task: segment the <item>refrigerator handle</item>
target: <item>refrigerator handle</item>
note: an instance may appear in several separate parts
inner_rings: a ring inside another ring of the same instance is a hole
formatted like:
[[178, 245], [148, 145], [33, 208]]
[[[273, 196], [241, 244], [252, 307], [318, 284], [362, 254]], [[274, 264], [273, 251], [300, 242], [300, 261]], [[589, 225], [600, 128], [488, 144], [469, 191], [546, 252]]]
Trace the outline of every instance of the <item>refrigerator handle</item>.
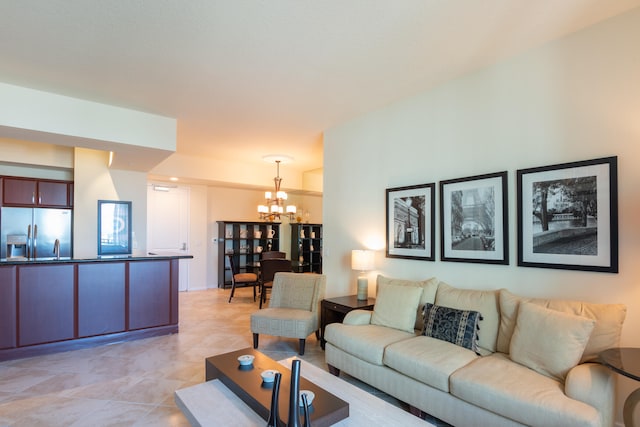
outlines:
[[31, 226], [29, 223], [27, 230], [27, 237], [25, 254], [27, 259], [30, 259], [31, 255], [30, 251], [31, 245]]
[[33, 254], [33, 258], [36, 259], [37, 257], [37, 236], [38, 228], [37, 224], [34, 224], [33, 241], [33, 250], [32, 248]]

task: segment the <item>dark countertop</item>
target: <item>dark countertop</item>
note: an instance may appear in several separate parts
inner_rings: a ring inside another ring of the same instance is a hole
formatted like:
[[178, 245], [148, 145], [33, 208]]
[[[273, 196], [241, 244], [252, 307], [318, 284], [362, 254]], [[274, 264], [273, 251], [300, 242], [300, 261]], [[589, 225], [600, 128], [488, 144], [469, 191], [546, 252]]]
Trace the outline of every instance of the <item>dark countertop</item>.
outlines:
[[93, 258], [77, 258], [61, 257], [59, 260], [54, 257], [42, 258], [28, 260], [23, 258], [4, 258], [0, 259], [0, 266], [5, 265], [21, 265], [44, 264], [75, 263], [104, 262], [138, 261], [160, 260], [181, 259], [192, 259], [193, 255], [181, 254], [178, 253], [172, 254], [167, 253], [163, 254], [148, 253], [148, 255], [112, 255]]

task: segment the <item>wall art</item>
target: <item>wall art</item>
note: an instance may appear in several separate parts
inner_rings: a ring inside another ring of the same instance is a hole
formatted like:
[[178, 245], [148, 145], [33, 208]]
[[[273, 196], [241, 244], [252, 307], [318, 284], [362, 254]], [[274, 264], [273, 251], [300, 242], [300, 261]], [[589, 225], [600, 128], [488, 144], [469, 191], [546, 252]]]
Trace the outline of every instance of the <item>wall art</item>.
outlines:
[[598, 159], [518, 170], [517, 175], [518, 199], [518, 266], [592, 271], [618, 273], [617, 169], [617, 156]]
[[127, 255], [132, 253], [132, 230], [131, 225], [132, 211], [132, 203], [129, 201], [120, 201], [98, 200], [98, 256], [113, 255]]
[[435, 183], [402, 187], [390, 188], [386, 190], [386, 207], [387, 247], [386, 256], [390, 258], [401, 258], [433, 261], [435, 249]]
[[450, 261], [501, 264], [509, 264], [508, 245], [507, 171], [443, 181], [440, 182], [441, 261]]

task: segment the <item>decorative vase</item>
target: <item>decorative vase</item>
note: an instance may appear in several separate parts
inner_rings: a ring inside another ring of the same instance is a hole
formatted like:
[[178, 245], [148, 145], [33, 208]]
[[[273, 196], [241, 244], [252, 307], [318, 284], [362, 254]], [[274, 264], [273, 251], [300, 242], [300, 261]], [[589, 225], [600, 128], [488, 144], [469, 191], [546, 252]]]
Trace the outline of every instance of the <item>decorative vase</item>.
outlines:
[[291, 374], [291, 378], [288, 421], [287, 427], [300, 427], [299, 414], [299, 403], [300, 379], [300, 360], [297, 359], [292, 361]]
[[303, 407], [304, 421], [303, 427], [311, 427], [310, 416], [309, 404], [308, 401], [307, 396], [304, 392], [301, 396], [301, 398], [303, 403]]
[[281, 427], [281, 423], [279, 419], [278, 403], [279, 401], [279, 389], [282, 373], [276, 373], [274, 377], [273, 387], [272, 392], [271, 404], [269, 417], [267, 423], [267, 427]]

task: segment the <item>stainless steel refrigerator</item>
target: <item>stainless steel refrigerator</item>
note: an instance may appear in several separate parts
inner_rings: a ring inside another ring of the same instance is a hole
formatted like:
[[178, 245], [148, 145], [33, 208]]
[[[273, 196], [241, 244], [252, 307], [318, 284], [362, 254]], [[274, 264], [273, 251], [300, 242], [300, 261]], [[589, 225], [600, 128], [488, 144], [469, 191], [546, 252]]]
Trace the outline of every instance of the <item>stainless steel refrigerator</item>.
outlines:
[[68, 209], [34, 208], [3, 207], [0, 212], [0, 258], [12, 258], [16, 259], [27, 258], [55, 258], [54, 246], [57, 239], [59, 242], [59, 257], [72, 257], [72, 210]]

